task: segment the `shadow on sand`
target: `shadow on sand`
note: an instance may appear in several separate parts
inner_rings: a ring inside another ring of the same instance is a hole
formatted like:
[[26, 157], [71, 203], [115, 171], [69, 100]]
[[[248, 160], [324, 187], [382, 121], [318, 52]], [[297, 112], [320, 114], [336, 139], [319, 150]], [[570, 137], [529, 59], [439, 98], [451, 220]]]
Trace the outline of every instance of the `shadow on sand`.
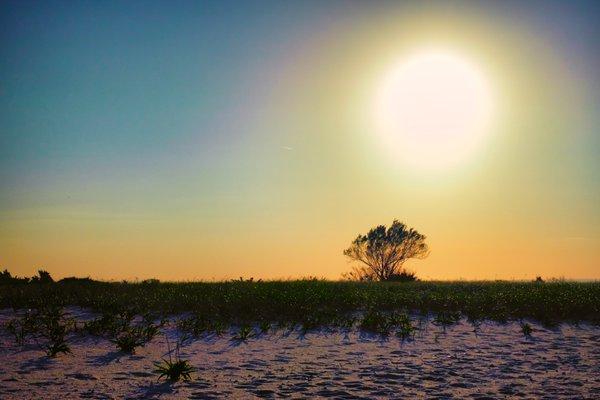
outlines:
[[138, 393], [128, 398], [135, 399], [149, 399], [158, 398], [164, 395], [172, 394], [174, 391], [174, 384], [170, 382], [157, 382], [144, 386], [140, 387]]
[[47, 356], [43, 356], [41, 357], [27, 360], [22, 363], [19, 370], [20, 373], [28, 373], [34, 371], [40, 370], [44, 370], [50, 368], [54, 363], [55, 365], [56, 360]]
[[97, 366], [105, 366], [111, 363], [116, 362], [120, 362], [121, 359], [125, 357], [131, 356], [130, 354], [124, 353], [120, 351], [111, 351], [109, 353], [95, 357], [87, 363], [90, 365]]

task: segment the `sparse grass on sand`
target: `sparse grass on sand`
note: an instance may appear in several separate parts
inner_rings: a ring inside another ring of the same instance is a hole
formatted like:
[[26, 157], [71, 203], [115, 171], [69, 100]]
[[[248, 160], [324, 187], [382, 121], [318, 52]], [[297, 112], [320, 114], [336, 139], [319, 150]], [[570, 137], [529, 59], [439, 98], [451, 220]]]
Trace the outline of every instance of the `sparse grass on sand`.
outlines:
[[[79, 306], [103, 313], [110, 319], [121, 313], [142, 315], [148, 313], [167, 315], [189, 312], [198, 318], [193, 330], [201, 331], [232, 324], [258, 324], [262, 321], [273, 321], [282, 326], [300, 325], [310, 329], [320, 326], [347, 326], [356, 312], [381, 311], [385, 312], [400, 311], [437, 315], [441, 324], [461, 316], [476, 321], [485, 319], [497, 321], [532, 319], [550, 325], [562, 322], [600, 322], [600, 282], [580, 282], [556, 281], [544, 283], [499, 281], [495, 282], [438, 282], [386, 283], [342, 282], [309, 279], [292, 281], [245, 281], [177, 283], [159, 282], [123, 283], [89, 281], [4, 285], [0, 286], [0, 308], [30, 309], [69, 306]], [[109, 322], [108, 330], [115, 321], [100, 320], [99, 324]]]

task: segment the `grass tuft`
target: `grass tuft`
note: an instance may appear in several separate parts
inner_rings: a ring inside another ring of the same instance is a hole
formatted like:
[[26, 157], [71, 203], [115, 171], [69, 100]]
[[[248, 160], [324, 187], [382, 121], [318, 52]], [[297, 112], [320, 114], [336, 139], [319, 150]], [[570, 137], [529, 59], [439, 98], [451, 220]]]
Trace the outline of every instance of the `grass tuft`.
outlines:
[[532, 326], [529, 323], [525, 322], [520, 322], [521, 331], [523, 335], [527, 338], [529, 338], [532, 336], [533, 330]]
[[271, 323], [268, 321], [262, 321], [259, 326], [260, 333], [262, 334], [266, 334], [270, 331], [271, 327]]
[[409, 319], [406, 320], [399, 324], [398, 331], [396, 332], [396, 336], [404, 341], [405, 340], [413, 340], [416, 332], [419, 328], [415, 327]]
[[116, 344], [119, 350], [126, 353], [134, 354], [137, 347], [143, 346], [146, 342], [146, 337], [140, 329], [133, 328], [129, 330], [124, 332], [110, 341]]
[[159, 375], [158, 380], [165, 378], [172, 383], [180, 381], [180, 380], [187, 381], [191, 380], [191, 373], [195, 371], [195, 369], [188, 361], [181, 358], [180, 349], [185, 340], [187, 335], [185, 333], [179, 336], [174, 349], [171, 349], [171, 344], [168, 336], [166, 334], [165, 337], [168, 349], [168, 359], [163, 358], [160, 362], [154, 362], [155, 368], [153, 372]]
[[445, 311], [445, 310], [437, 313], [433, 321], [434, 325], [442, 326], [444, 329], [457, 323], [460, 321], [461, 316], [460, 312], [454, 311]]
[[243, 342], [254, 336], [255, 336], [254, 330], [250, 326], [246, 325], [242, 325], [239, 329], [237, 333], [233, 336], [232, 340]]
[[191, 373], [195, 371], [195, 369], [187, 360], [183, 360], [179, 359], [175, 361], [164, 359], [160, 362], [156, 362], [155, 365], [156, 369], [153, 371], [159, 375], [159, 380], [165, 378], [171, 382], [177, 382], [181, 380], [186, 381], [191, 381]]
[[359, 326], [361, 330], [382, 335], [383, 336], [388, 336], [394, 328], [400, 327], [406, 329], [411, 325], [408, 315], [404, 312], [396, 312], [386, 313], [376, 310], [369, 310], [364, 314]]

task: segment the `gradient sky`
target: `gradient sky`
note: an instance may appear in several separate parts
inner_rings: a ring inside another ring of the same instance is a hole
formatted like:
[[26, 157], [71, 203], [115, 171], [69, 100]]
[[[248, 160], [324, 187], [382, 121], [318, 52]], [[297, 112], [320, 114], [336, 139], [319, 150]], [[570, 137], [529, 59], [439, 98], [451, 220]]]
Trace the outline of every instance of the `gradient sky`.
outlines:
[[[41, 266], [57, 277], [77, 275], [106, 279], [154, 278], [183, 280], [243, 277], [280, 278], [316, 276], [336, 279], [351, 267], [341, 253], [357, 234], [397, 218], [427, 235], [432, 252], [427, 259], [406, 264], [425, 279], [531, 279], [537, 276], [600, 280], [600, 85], [600, 1], [503, 1], [499, 2], [205, 1], [76, 1], [58, 2], [2, 1], [0, 5], [0, 266], [20, 275], [31, 275]], [[476, 155], [458, 167], [432, 172], [396, 164], [364, 119], [376, 82], [390, 62], [407, 50], [429, 45], [442, 46], [467, 55], [487, 77], [498, 99], [493, 133]]]

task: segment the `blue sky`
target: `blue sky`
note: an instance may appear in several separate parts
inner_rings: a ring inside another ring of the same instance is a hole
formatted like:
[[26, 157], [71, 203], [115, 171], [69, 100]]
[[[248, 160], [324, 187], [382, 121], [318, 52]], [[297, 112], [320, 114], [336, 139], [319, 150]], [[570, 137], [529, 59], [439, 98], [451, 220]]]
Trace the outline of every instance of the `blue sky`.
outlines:
[[[342, 196], [334, 189], [357, 176], [365, 178], [370, 166], [349, 165], [355, 154], [333, 135], [321, 139], [310, 136], [310, 128], [324, 129], [319, 120], [290, 107], [303, 85], [312, 89], [312, 81], [329, 79], [319, 65], [334, 65], [331, 59], [367, 26], [376, 33], [378, 21], [417, 10], [452, 17], [466, 15], [483, 23], [500, 25], [506, 33], [526, 32], [515, 46], [525, 55], [531, 42], [531, 58], [541, 48], [558, 61], [570, 84], [585, 101], [577, 113], [576, 140], [569, 144], [567, 155], [558, 145], [539, 143], [542, 155], [531, 154], [525, 162], [515, 151], [513, 168], [531, 168], [531, 181], [545, 181], [549, 187], [557, 175], [573, 193], [573, 209], [583, 209], [590, 217], [584, 232], [599, 232], [599, 210], [591, 206], [600, 196], [598, 72], [600, 68], [600, 2], [591, 1], [413, 2], [297, 1], [2, 1], [0, 5], [0, 221], [12, 221], [1, 237], [22, 238], [21, 246], [47, 248], [52, 228], [39, 237], [30, 233], [38, 220], [78, 218], [81, 213], [98, 213], [102, 219], [109, 215], [179, 215], [183, 211], [222, 221], [254, 215], [247, 225], [275, 212], [305, 214], [300, 205], [289, 206], [293, 199], [313, 190], [321, 196]], [[11, 252], [15, 241], [5, 241], [0, 248], [12, 256], [0, 260], [25, 270], [33, 262], [44, 263], [43, 257], [32, 259]], [[317, 98], [330, 96], [331, 87], [314, 84]], [[312, 147], [301, 155], [280, 150], [304, 144]], [[308, 166], [321, 169], [316, 177], [303, 177]], [[67, 251], [52, 257], [57, 263], [71, 260]], [[505, 54], [498, 53], [498, 62], [511, 63]], [[501, 179], [512, 180], [508, 168]], [[372, 215], [373, 223], [379, 223], [380, 215]], [[109, 229], [120, 230], [118, 223]]]

